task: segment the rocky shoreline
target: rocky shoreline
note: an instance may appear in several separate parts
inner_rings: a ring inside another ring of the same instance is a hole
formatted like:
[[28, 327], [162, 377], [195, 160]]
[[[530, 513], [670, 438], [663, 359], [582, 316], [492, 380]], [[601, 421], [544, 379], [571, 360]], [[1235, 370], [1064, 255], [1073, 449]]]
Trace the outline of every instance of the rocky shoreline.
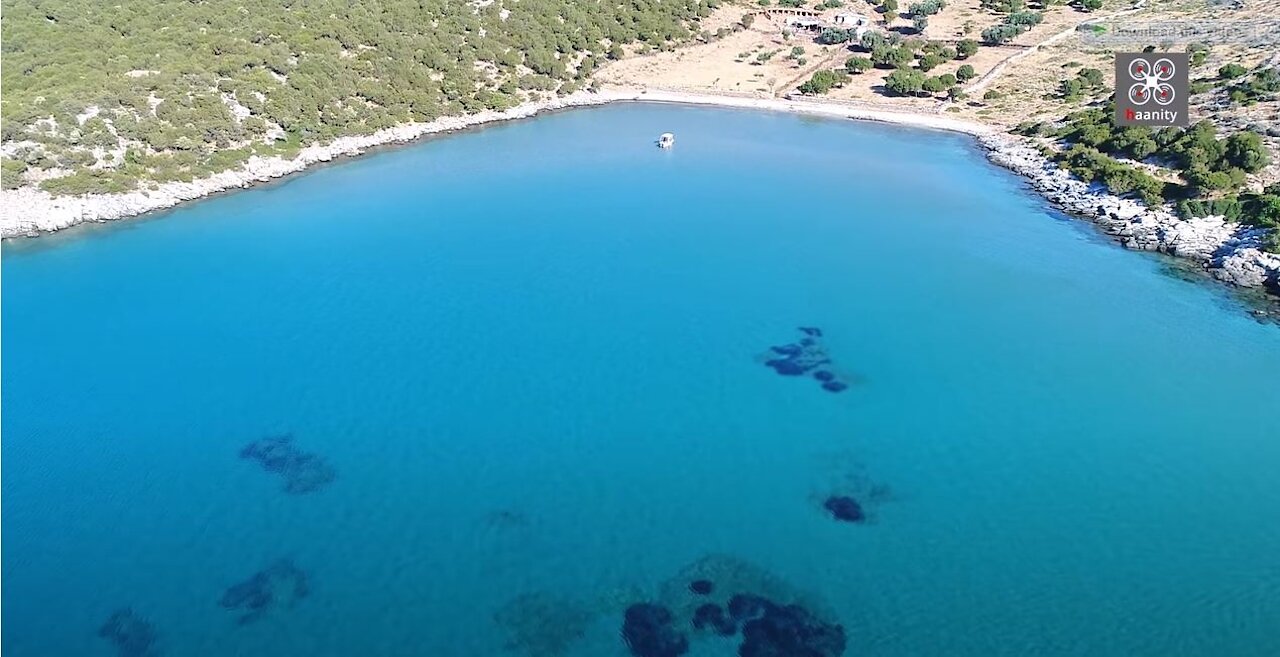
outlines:
[[1184, 220], [1165, 209], [1152, 209], [1136, 201], [1115, 196], [1099, 185], [1084, 183], [1059, 167], [1027, 143], [1006, 135], [988, 134], [979, 138], [990, 160], [1027, 178], [1031, 186], [1050, 201], [1069, 212], [1089, 219], [1105, 233], [1114, 237], [1126, 248], [1158, 252], [1189, 259], [1199, 264], [1216, 279], [1242, 287], [1264, 287], [1280, 294], [1280, 256], [1261, 251], [1261, 245], [1267, 230], [1227, 222], [1221, 215]]
[[450, 132], [488, 123], [526, 118], [542, 112], [571, 107], [603, 104], [618, 99], [608, 94], [578, 92], [559, 98], [528, 103], [503, 111], [487, 111], [465, 116], [445, 117], [429, 122], [404, 124], [366, 135], [343, 137], [327, 144], [304, 147], [292, 160], [281, 157], [252, 157], [241, 167], [188, 182], [170, 182], [159, 185], [158, 189], [123, 193], [76, 196], [55, 196], [32, 186], [3, 191], [0, 195], [0, 238], [33, 237], [89, 222], [103, 222], [137, 216], [232, 189], [247, 188], [301, 171], [314, 164], [328, 162], [341, 157], [358, 155], [373, 147], [412, 141], [431, 134]]
[[1244, 287], [1263, 287], [1280, 294], [1280, 257], [1259, 249], [1266, 231], [1226, 222], [1223, 217], [1206, 217], [1184, 221], [1165, 209], [1151, 209], [1135, 201], [1114, 196], [1100, 186], [1084, 183], [1058, 167], [1029, 143], [983, 125], [936, 115], [888, 111], [840, 103], [739, 97], [657, 90], [611, 90], [599, 92], [578, 92], [565, 97], [530, 103], [511, 109], [398, 126], [368, 135], [340, 138], [329, 144], [306, 147], [293, 159], [253, 157], [242, 167], [186, 183], [165, 183], [156, 190], [62, 198], [29, 186], [0, 194], [0, 237], [36, 236], [87, 222], [101, 222], [140, 215], [231, 189], [246, 188], [300, 171], [311, 165], [361, 153], [370, 147], [411, 141], [432, 134], [455, 131], [482, 124], [524, 118], [549, 110], [624, 101], [667, 102], [768, 110], [875, 121], [965, 133], [977, 138], [991, 161], [1027, 178], [1032, 188], [1068, 212], [1088, 218], [1127, 248], [1165, 253], [1193, 260], [1218, 280]]

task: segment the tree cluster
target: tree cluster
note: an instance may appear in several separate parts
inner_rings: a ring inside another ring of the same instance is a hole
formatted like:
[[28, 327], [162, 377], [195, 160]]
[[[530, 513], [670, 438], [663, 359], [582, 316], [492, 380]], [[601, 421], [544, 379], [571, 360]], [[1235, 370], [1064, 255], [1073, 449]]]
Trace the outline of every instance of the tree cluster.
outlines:
[[[1275, 100], [1280, 94], [1280, 69], [1271, 67], [1269, 68], [1259, 68], [1247, 79], [1241, 80], [1228, 87], [1228, 97], [1232, 103], [1240, 105], [1251, 105], [1261, 101]], [[1242, 78], [1243, 74], [1232, 77]]]
[[815, 72], [809, 80], [800, 85], [799, 89], [803, 94], [811, 95], [826, 94], [833, 88], [842, 86], [850, 81], [850, 75], [845, 70], [827, 70], [823, 69]]
[[989, 27], [982, 31], [981, 35], [983, 42], [989, 45], [1002, 45], [1007, 43], [1043, 20], [1043, 15], [1039, 12], [1029, 11], [1020, 8], [1011, 10], [1002, 23]]
[[1105, 91], [1105, 85], [1102, 72], [1098, 69], [1085, 68], [1078, 71], [1076, 76], [1062, 80], [1059, 85], [1058, 96], [1069, 103], [1079, 101], [1087, 93]]
[[[51, 191], [76, 193], [134, 188], [138, 181], [164, 182], [208, 175], [230, 159], [294, 153], [300, 146], [348, 135], [368, 133], [406, 122], [512, 106], [532, 97], [571, 92], [583, 86], [600, 61], [623, 56], [625, 47], [638, 51], [667, 48], [695, 37], [690, 28], [717, 5], [718, 0], [631, 0], [621, 3], [585, 3], [568, 0], [499, 0], [486, 4], [431, 0], [284, 0], [234, 0], [98, 2], [75, 0], [5, 0], [2, 30], [4, 53], [1, 137], [6, 142], [35, 142], [49, 164], [69, 169], [73, 175], [44, 182]], [[4, 159], [4, 184], [36, 165]]]

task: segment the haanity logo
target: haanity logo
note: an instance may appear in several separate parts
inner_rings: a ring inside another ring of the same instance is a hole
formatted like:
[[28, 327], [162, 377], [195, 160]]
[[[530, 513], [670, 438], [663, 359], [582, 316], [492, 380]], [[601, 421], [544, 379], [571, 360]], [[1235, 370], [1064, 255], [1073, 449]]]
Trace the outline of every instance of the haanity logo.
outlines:
[[1187, 124], [1187, 57], [1185, 53], [1170, 53], [1159, 55], [1152, 53], [1116, 53], [1116, 124], [1121, 125], [1139, 125], [1158, 127]]

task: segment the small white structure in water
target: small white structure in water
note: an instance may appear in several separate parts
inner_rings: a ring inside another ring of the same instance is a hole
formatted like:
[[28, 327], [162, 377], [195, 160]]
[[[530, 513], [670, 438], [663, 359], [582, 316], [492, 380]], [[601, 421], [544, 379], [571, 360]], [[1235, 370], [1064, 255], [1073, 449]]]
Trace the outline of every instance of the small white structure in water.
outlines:
[[660, 148], [671, 148], [674, 144], [674, 134], [669, 132], [661, 134], [657, 143]]

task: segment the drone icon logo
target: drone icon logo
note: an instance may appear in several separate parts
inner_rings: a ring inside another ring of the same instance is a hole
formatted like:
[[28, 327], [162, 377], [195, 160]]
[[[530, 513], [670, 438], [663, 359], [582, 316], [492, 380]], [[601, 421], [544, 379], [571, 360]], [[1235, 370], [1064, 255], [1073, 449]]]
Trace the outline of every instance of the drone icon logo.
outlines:
[[1177, 69], [1173, 61], [1168, 58], [1161, 58], [1151, 62], [1144, 58], [1136, 58], [1128, 63], [1127, 71], [1132, 82], [1128, 90], [1129, 101], [1135, 106], [1142, 106], [1151, 101], [1161, 106], [1167, 106], [1173, 103], [1177, 95], [1175, 88], [1169, 81], [1173, 79]]
[[1119, 53], [1115, 54], [1115, 69], [1114, 121], [1116, 126], [1143, 126], [1157, 128], [1189, 125], [1189, 59], [1186, 53], [1172, 52], [1155, 53], [1151, 52]]

